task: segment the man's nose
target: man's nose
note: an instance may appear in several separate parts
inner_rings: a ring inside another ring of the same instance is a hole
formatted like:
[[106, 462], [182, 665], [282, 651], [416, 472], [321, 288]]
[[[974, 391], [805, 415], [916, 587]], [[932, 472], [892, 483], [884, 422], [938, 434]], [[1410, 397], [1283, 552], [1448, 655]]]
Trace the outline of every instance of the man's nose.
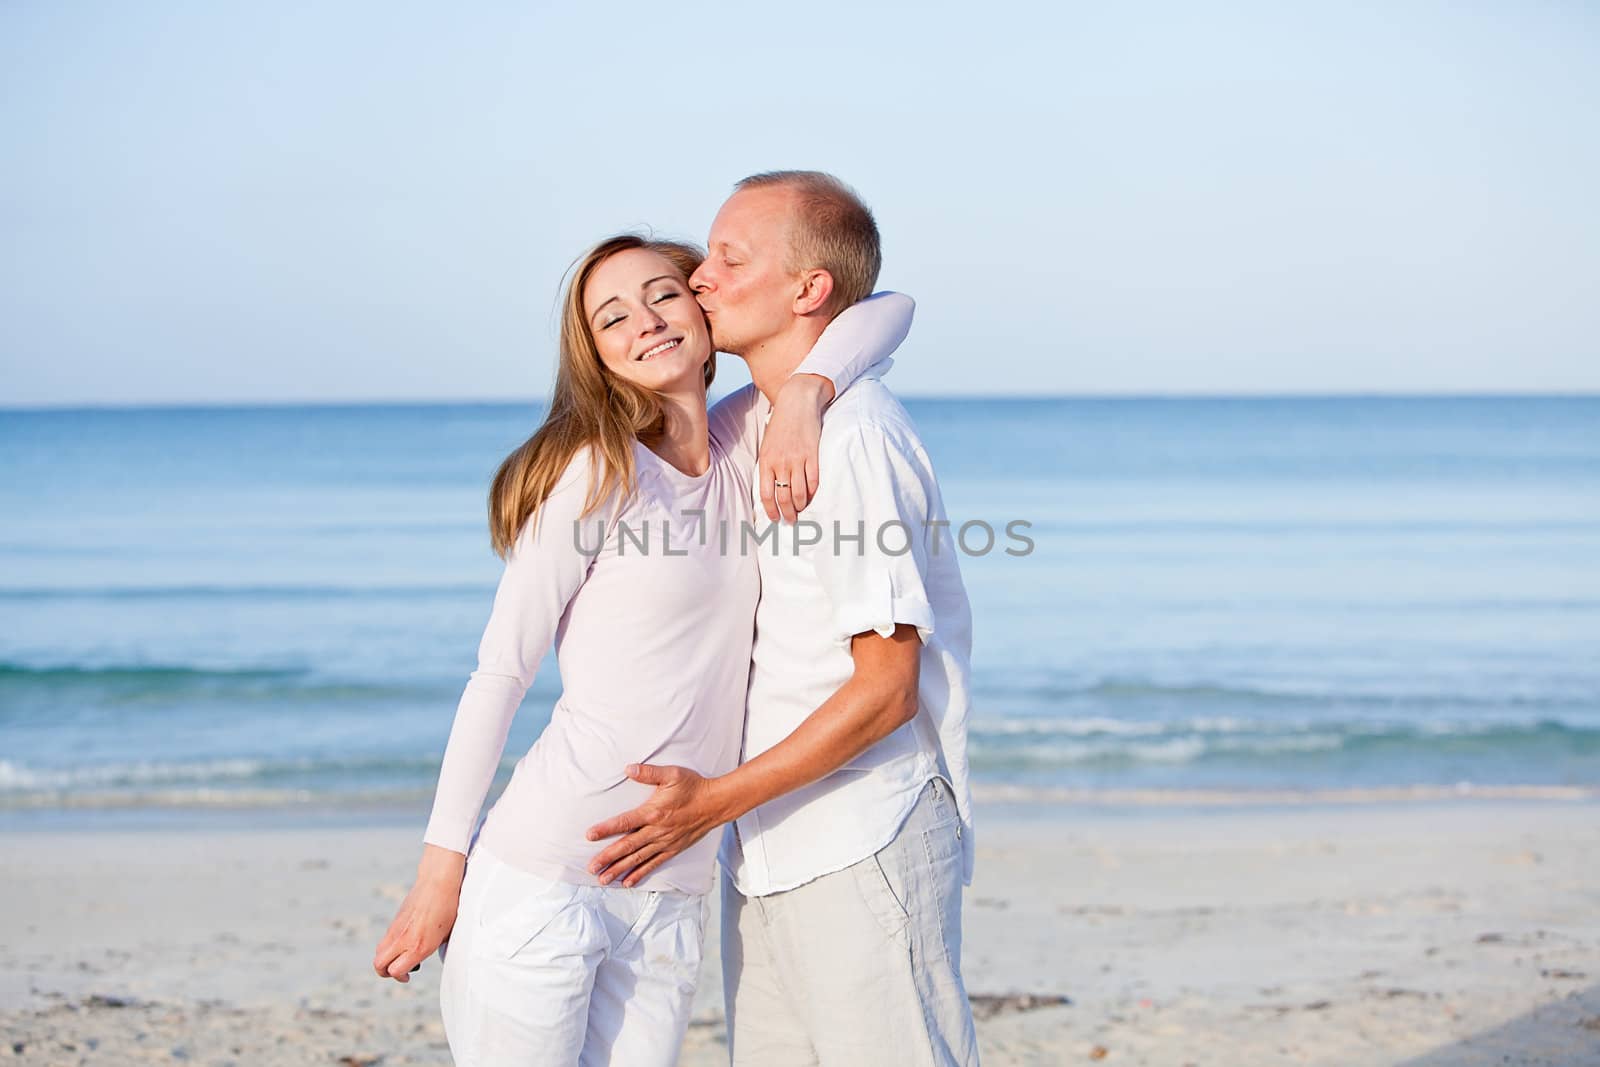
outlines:
[[712, 286], [712, 280], [705, 262], [690, 275], [689, 284], [692, 291], [696, 293], [708, 291]]

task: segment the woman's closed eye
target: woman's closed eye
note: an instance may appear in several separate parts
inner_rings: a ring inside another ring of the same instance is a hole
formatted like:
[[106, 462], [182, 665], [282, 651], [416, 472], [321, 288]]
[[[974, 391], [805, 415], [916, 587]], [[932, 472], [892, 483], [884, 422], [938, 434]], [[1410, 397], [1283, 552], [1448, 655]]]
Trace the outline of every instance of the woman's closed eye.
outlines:
[[[648, 300], [651, 305], [659, 305], [683, 295], [676, 291], [666, 291]], [[603, 321], [599, 326], [599, 330], [606, 330], [628, 318], [625, 313], [619, 313]]]

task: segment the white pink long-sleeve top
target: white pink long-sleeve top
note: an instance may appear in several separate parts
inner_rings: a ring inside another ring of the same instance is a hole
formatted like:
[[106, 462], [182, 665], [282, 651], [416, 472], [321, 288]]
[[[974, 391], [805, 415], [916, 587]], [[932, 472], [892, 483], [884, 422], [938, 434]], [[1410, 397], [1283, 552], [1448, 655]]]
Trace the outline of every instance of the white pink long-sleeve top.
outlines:
[[[509, 553], [477, 660], [456, 712], [424, 841], [464, 854], [504, 749], [511, 721], [553, 641], [563, 686], [547, 727], [515, 767], [511, 780], [487, 817], [478, 844], [503, 861], [541, 876], [579, 884], [598, 884], [586, 867], [602, 846], [584, 838], [589, 826], [641, 804], [653, 790], [624, 776], [627, 763], [677, 764], [711, 777], [731, 770], [739, 761], [759, 578], [755, 553], [763, 549], [742, 535], [751, 518], [758, 433], [757, 392], [750, 386], [721, 401], [709, 414], [711, 464], [701, 477], [685, 475], [636, 441], [636, 491], [618, 507], [610, 498], [581, 518], [594, 458], [581, 449]], [[839, 392], [894, 350], [909, 330], [913, 305], [908, 297], [883, 293], [844, 311], [832, 322], [796, 372], [828, 376]], [[643, 886], [700, 894], [712, 886], [717, 844], [714, 833], [654, 871]]]

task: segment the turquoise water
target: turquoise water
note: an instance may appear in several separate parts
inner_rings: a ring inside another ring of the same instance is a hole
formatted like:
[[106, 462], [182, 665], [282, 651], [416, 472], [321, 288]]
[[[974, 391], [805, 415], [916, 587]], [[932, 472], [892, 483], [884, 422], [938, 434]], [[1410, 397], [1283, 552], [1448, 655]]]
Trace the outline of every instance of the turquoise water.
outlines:
[[[1600, 787], [1600, 399], [1436, 399], [919, 400], [907, 403], [939, 468], [954, 521], [1030, 522], [1031, 554], [964, 557], [976, 631], [973, 757], [979, 784], [1027, 789], [1249, 791], [1514, 784]], [[0, 412], [0, 810], [426, 798], [500, 570], [484, 533], [485, 488], [497, 463], [538, 421], [528, 404]], [[509, 746], [507, 768], [542, 726], [559, 685], [550, 662], [528, 696]]]

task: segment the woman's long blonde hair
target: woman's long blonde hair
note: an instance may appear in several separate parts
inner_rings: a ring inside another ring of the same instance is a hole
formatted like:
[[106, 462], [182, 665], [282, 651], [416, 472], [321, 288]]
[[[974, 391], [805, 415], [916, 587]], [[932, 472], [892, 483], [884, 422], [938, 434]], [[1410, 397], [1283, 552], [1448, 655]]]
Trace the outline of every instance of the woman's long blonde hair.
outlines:
[[[503, 461], [493, 480], [489, 497], [489, 518], [492, 547], [504, 559], [524, 526], [549, 496], [575, 454], [586, 446], [592, 448], [598, 470], [592, 468], [583, 513], [586, 517], [615, 489], [623, 499], [635, 490], [635, 472], [632, 445], [635, 440], [649, 444], [663, 432], [666, 417], [659, 395], [611, 373], [602, 363], [583, 309], [583, 292], [595, 269], [609, 257], [626, 250], [641, 249], [657, 253], [675, 264], [686, 281], [703, 260], [702, 250], [688, 244], [623, 233], [600, 242], [574, 264], [562, 303], [558, 370], [548, 412], [541, 426]], [[705, 382], [709, 386], [715, 374], [715, 352], [705, 362]]]

